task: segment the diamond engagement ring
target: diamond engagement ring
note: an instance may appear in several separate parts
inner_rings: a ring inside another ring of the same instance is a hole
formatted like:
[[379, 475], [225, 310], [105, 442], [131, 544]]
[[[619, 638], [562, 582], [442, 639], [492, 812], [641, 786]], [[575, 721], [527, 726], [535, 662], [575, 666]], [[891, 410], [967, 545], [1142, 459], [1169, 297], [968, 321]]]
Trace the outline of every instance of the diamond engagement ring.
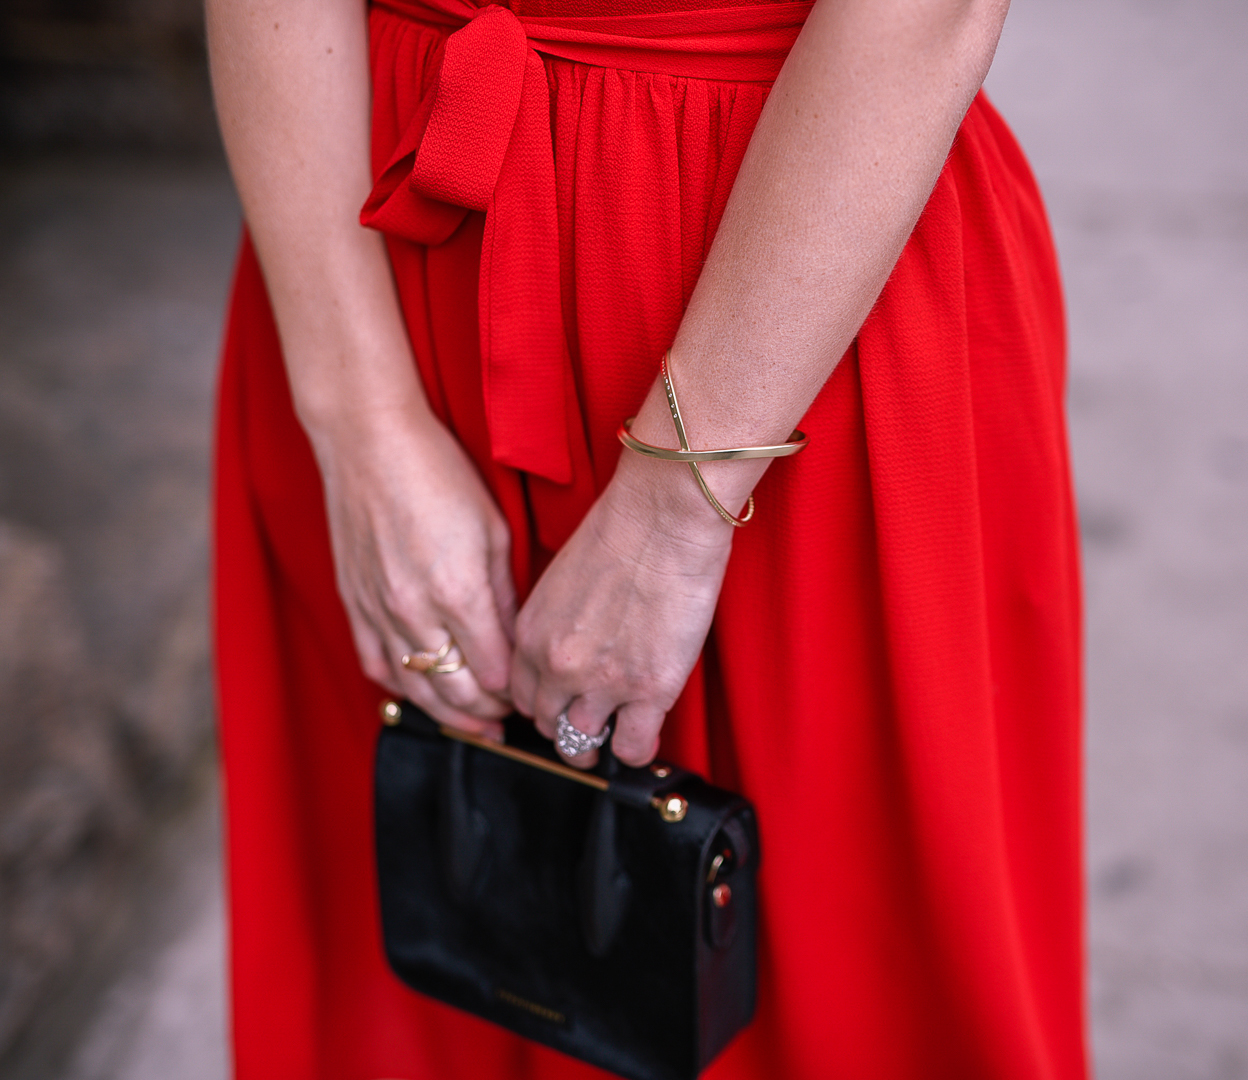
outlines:
[[560, 753], [567, 757], [576, 757], [602, 747], [608, 739], [610, 732], [606, 727], [597, 737], [589, 735], [574, 727], [567, 718], [567, 712], [562, 712], [556, 718], [556, 726], [555, 743]]

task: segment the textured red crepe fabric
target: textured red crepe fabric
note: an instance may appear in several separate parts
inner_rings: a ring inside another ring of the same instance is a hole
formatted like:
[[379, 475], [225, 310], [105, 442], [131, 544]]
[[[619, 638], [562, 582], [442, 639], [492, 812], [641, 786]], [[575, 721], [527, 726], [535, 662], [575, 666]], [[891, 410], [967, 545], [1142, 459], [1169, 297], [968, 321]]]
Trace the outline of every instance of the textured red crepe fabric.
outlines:
[[[662, 753], [748, 794], [762, 827], [760, 993], [757, 1019], [706, 1073], [713, 1080], [1083, 1078], [1078, 569], [1063, 415], [1063, 326], [1055, 260], [1041, 204], [1023, 156], [983, 96], [972, 107], [929, 204], [876, 309], [801, 425], [812, 437], [805, 454], [775, 464], [757, 488], [758, 518], [738, 533], [714, 627], [702, 660], [664, 730]], [[265, 289], [250, 246], [243, 243], [227, 332], [219, 409], [215, 575], [222, 745], [226, 769], [235, 1053], [240, 1080], [465, 1080], [486, 1077], [565, 1080], [603, 1075], [410, 992], [389, 971], [381, 953], [371, 836], [371, 763], [381, 691], [361, 676], [335, 587], [318, 473], [292, 406]], [[432, 404], [473, 456], [513, 527], [516, 581], [523, 593], [613, 472], [618, 420], [636, 410], [676, 329], [766, 93], [766, 82], [696, 77], [546, 56], [553, 209], [559, 312], [507, 309], [502, 351], [558, 322], [561, 352], [532, 361], [563, 376], [557, 397], [509, 369], [510, 393], [499, 395], [481, 353], [494, 347], [478, 321], [483, 240], [491, 227], [524, 244], [523, 218], [496, 204], [528, 195], [494, 190], [432, 247], [391, 234], [389, 246], [418, 365]], [[447, 37], [463, 20], [416, 19], [378, 7], [371, 14], [375, 86], [374, 169], [381, 180], [422, 107], [428, 115]], [[570, 468], [570, 482], [516, 472], [501, 437], [522, 427], [537, 439], [520, 449]], [[495, 274], [485, 287], [523, 291], [526, 283]]]

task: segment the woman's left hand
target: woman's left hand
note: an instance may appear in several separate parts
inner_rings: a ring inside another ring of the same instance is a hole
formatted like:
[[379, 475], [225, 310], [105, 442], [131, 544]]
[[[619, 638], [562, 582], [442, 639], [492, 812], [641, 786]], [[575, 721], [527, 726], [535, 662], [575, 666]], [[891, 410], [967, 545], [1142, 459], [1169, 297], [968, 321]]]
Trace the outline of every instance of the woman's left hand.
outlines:
[[[687, 484], [669, 499], [631, 469], [619, 472], [542, 576], [518, 616], [511, 682], [512, 696], [518, 710], [534, 719], [541, 733], [553, 739], [557, 715], [566, 712], [571, 725], [588, 735], [600, 734], [613, 712], [617, 716], [612, 748], [621, 762], [642, 766], [654, 758], [664, 717], [679, 696], [700, 654], [713, 617], [727, 563], [733, 531], [700, 498], [689, 475], [675, 477], [669, 467], [668, 478]], [[595, 751], [568, 760], [588, 768], [598, 760]], [[646, 469], [664, 469], [668, 463], [636, 463]]]

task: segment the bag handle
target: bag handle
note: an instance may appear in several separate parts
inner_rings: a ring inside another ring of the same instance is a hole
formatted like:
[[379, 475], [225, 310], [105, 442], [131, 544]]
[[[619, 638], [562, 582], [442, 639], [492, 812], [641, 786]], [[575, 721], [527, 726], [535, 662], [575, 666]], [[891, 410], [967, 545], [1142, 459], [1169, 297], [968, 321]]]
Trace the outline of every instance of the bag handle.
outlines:
[[688, 773], [684, 770], [659, 761], [644, 769], [621, 767], [611, 779], [594, 772], [574, 768], [559, 760], [503, 742], [499, 742], [434, 721], [408, 701], [387, 700], [380, 707], [381, 718], [387, 726], [398, 726], [405, 720], [419, 727], [432, 725], [443, 736], [593, 788], [625, 803], [656, 809], [665, 822], [675, 823], [684, 819], [688, 810], [688, 800], [671, 789]]

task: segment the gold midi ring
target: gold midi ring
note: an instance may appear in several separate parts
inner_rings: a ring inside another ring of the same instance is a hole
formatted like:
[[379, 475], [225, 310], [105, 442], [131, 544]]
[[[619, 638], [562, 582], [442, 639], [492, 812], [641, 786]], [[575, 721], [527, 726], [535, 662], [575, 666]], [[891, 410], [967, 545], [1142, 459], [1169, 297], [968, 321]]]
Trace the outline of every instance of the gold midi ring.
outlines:
[[[453, 637], [450, 637], [438, 650], [404, 654], [400, 662], [404, 668], [424, 674], [441, 674], [455, 672], [467, 665]], [[447, 659], [453, 649], [459, 654], [451, 659]]]

